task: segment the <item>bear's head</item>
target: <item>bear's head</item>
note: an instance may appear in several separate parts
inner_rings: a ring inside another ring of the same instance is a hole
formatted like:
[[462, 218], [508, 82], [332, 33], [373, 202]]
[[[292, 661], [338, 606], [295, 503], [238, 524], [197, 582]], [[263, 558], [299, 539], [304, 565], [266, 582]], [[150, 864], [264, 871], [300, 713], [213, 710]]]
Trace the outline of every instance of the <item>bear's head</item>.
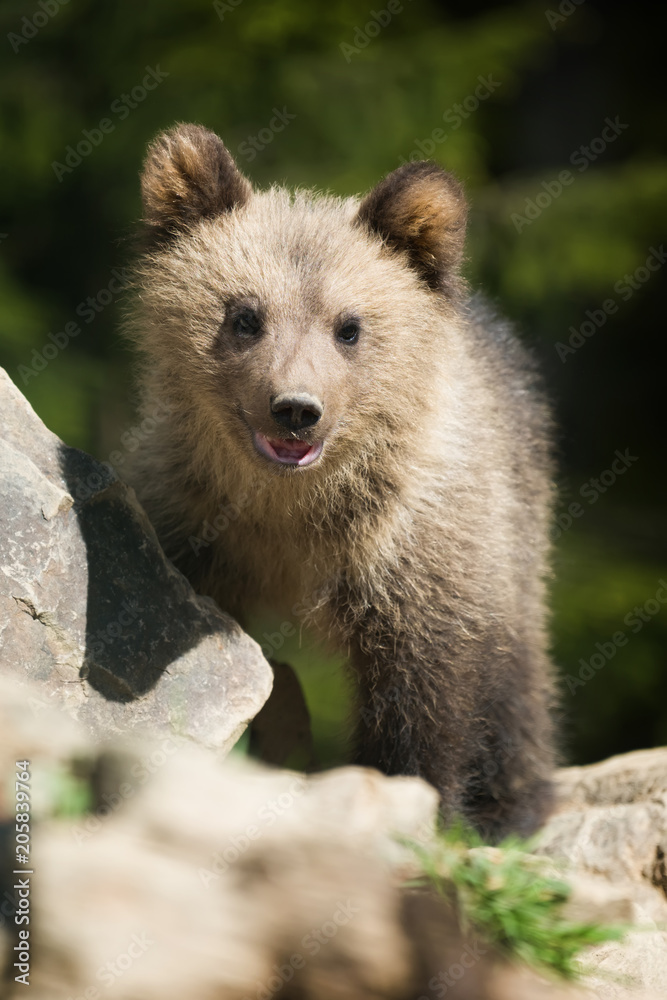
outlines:
[[459, 313], [462, 284], [459, 274], [467, 209], [459, 183], [432, 162], [408, 163], [391, 173], [361, 201], [275, 188], [256, 192], [219, 138], [199, 125], [180, 125], [158, 137], [149, 148], [142, 177], [144, 216], [142, 253], [136, 270], [138, 291], [131, 331], [142, 352], [195, 434], [206, 435], [233, 463], [244, 463], [255, 478], [270, 473], [291, 477], [364, 460], [377, 449], [397, 448], [399, 440], [416, 442], [429, 420], [439, 420], [434, 387], [447, 347], [447, 331]]

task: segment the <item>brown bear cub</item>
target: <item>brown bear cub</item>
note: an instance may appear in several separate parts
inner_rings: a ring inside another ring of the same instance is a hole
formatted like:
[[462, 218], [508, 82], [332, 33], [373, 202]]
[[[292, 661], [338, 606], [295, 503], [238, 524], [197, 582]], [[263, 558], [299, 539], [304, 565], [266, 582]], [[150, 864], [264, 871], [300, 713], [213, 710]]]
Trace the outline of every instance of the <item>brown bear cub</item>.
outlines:
[[[535, 830], [548, 808], [552, 764], [551, 673], [546, 651], [544, 585], [552, 489], [550, 419], [532, 363], [509, 329], [468, 293], [460, 273], [467, 208], [459, 183], [432, 162], [408, 163], [393, 172], [360, 201], [284, 190], [255, 191], [218, 137], [200, 126], [182, 124], [158, 137], [149, 148], [141, 181], [145, 215], [128, 330], [143, 358], [143, 409], [168, 413], [138, 454], [131, 478], [169, 556], [198, 589], [242, 622], [248, 613], [269, 608], [296, 624], [304, 623], [346, 653], [360, 695], [355, 762], [393, 774], [421, 775], [439, 789], [445, 818], [460, 814], [489, 838]], [[211, 545], [201, 545], [202, 524], [231, 509], [235, 515]]]

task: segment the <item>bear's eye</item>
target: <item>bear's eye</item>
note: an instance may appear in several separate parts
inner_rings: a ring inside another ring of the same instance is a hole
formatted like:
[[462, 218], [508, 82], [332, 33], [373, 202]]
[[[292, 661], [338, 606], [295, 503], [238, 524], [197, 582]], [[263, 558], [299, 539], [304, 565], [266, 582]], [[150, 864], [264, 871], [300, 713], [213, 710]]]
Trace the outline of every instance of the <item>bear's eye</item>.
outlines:
[[241, 337], [251, 337], [256, 335], [261, 329], [261, 321], [257, 313], [251, 308], [247, 307], [242, 309], [235, 314], [232, 320], [232, 329], [235, 334]]
[[337, 334], [338, 339], [347, 344], [354, 344], [358, 339], [360, 331], [360, 322], [356, 319], [348, 319], [340, 327]]

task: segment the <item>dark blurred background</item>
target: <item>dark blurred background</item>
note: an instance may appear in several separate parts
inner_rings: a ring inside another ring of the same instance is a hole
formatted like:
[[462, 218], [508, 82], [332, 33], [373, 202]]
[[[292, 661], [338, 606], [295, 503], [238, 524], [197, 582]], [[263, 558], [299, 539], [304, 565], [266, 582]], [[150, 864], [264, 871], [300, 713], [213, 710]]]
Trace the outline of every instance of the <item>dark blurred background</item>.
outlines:
[[[667, 589], [667, 533], [663, 506], [665, 402], [663, 358], [667, 171], [664, 94], [665, 16], [658, 7], [571, 0], [505, 4], [381, 0], [370, 10], [368, 1], [154, 0], [103, 4], [92, 0], [2, 0], [0, 42], [3, 72], [0, 87], [0, 361], [46, 423], [65, 440], [121, 467], [136, 440], [130, 355], [117, 335], [129, 234], [140, 213], [138, 174], [145, 146], [155, 133], [179, 120], [198, 121], [219, 132], [257, 186], [277, 181], [349, 194], [362, 192], [405, 159], [432, 157], [463, 179], [472, 204], [468, 272], [472, 286], [484, 288], [541, 357], [560, 425], [561, 480], [553, 584], [553, 650], [561, 675], [564, 759], [575, 763], [667, 741]], [[296, 661], [314, 717], [318, 750], [323, 764], [344, 759], [348, 694], [332, 661], [294, 642], [274, 654]], [[258, 623], [257, 637], [272, 636], [280, 623]]]

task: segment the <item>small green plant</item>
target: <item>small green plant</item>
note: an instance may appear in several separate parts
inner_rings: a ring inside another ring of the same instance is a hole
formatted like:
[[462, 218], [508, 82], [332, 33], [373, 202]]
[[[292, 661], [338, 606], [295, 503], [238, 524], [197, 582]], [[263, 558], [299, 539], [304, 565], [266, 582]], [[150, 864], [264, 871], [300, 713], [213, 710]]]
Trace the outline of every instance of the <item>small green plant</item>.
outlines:
[[61, 762], [52, 762], [48, 764], [37, 765], [34, 770], [33, 787], [38, 814], [44, 817], [73, 818], [83, 815], [91, 808], [93, 797], [88, 774], [86, 772], [85, 762], [75, 762], [69, 765]]
[[486, 847], [475, 833], [460, 824], [439, 833], [434, 845], [427, 847], [407, 841], [418, 860], [422, 873], [407, 884], [417, 887], [432, 886], [457, 908], [464, 931], [474, 929], [507, 957], [524, 962], [541, 972], [551, 972], [567, 979], [576, 979], [582, 971], [577, 958], [585, 948], [622, 937], [626, 928], [574, 922], [562, 914], [571, 890], [567, 883], [547, 872], [545, 860], [530, 854], [533, 844], [511, 837], [497, 847]]
[[63, 770], [58, 776], [57, 784], [54, 790], [54, 814], [59, 817], [75, 818], [83, 815], [92, 809], [93, 794], [88, 781], [81, 777]]

